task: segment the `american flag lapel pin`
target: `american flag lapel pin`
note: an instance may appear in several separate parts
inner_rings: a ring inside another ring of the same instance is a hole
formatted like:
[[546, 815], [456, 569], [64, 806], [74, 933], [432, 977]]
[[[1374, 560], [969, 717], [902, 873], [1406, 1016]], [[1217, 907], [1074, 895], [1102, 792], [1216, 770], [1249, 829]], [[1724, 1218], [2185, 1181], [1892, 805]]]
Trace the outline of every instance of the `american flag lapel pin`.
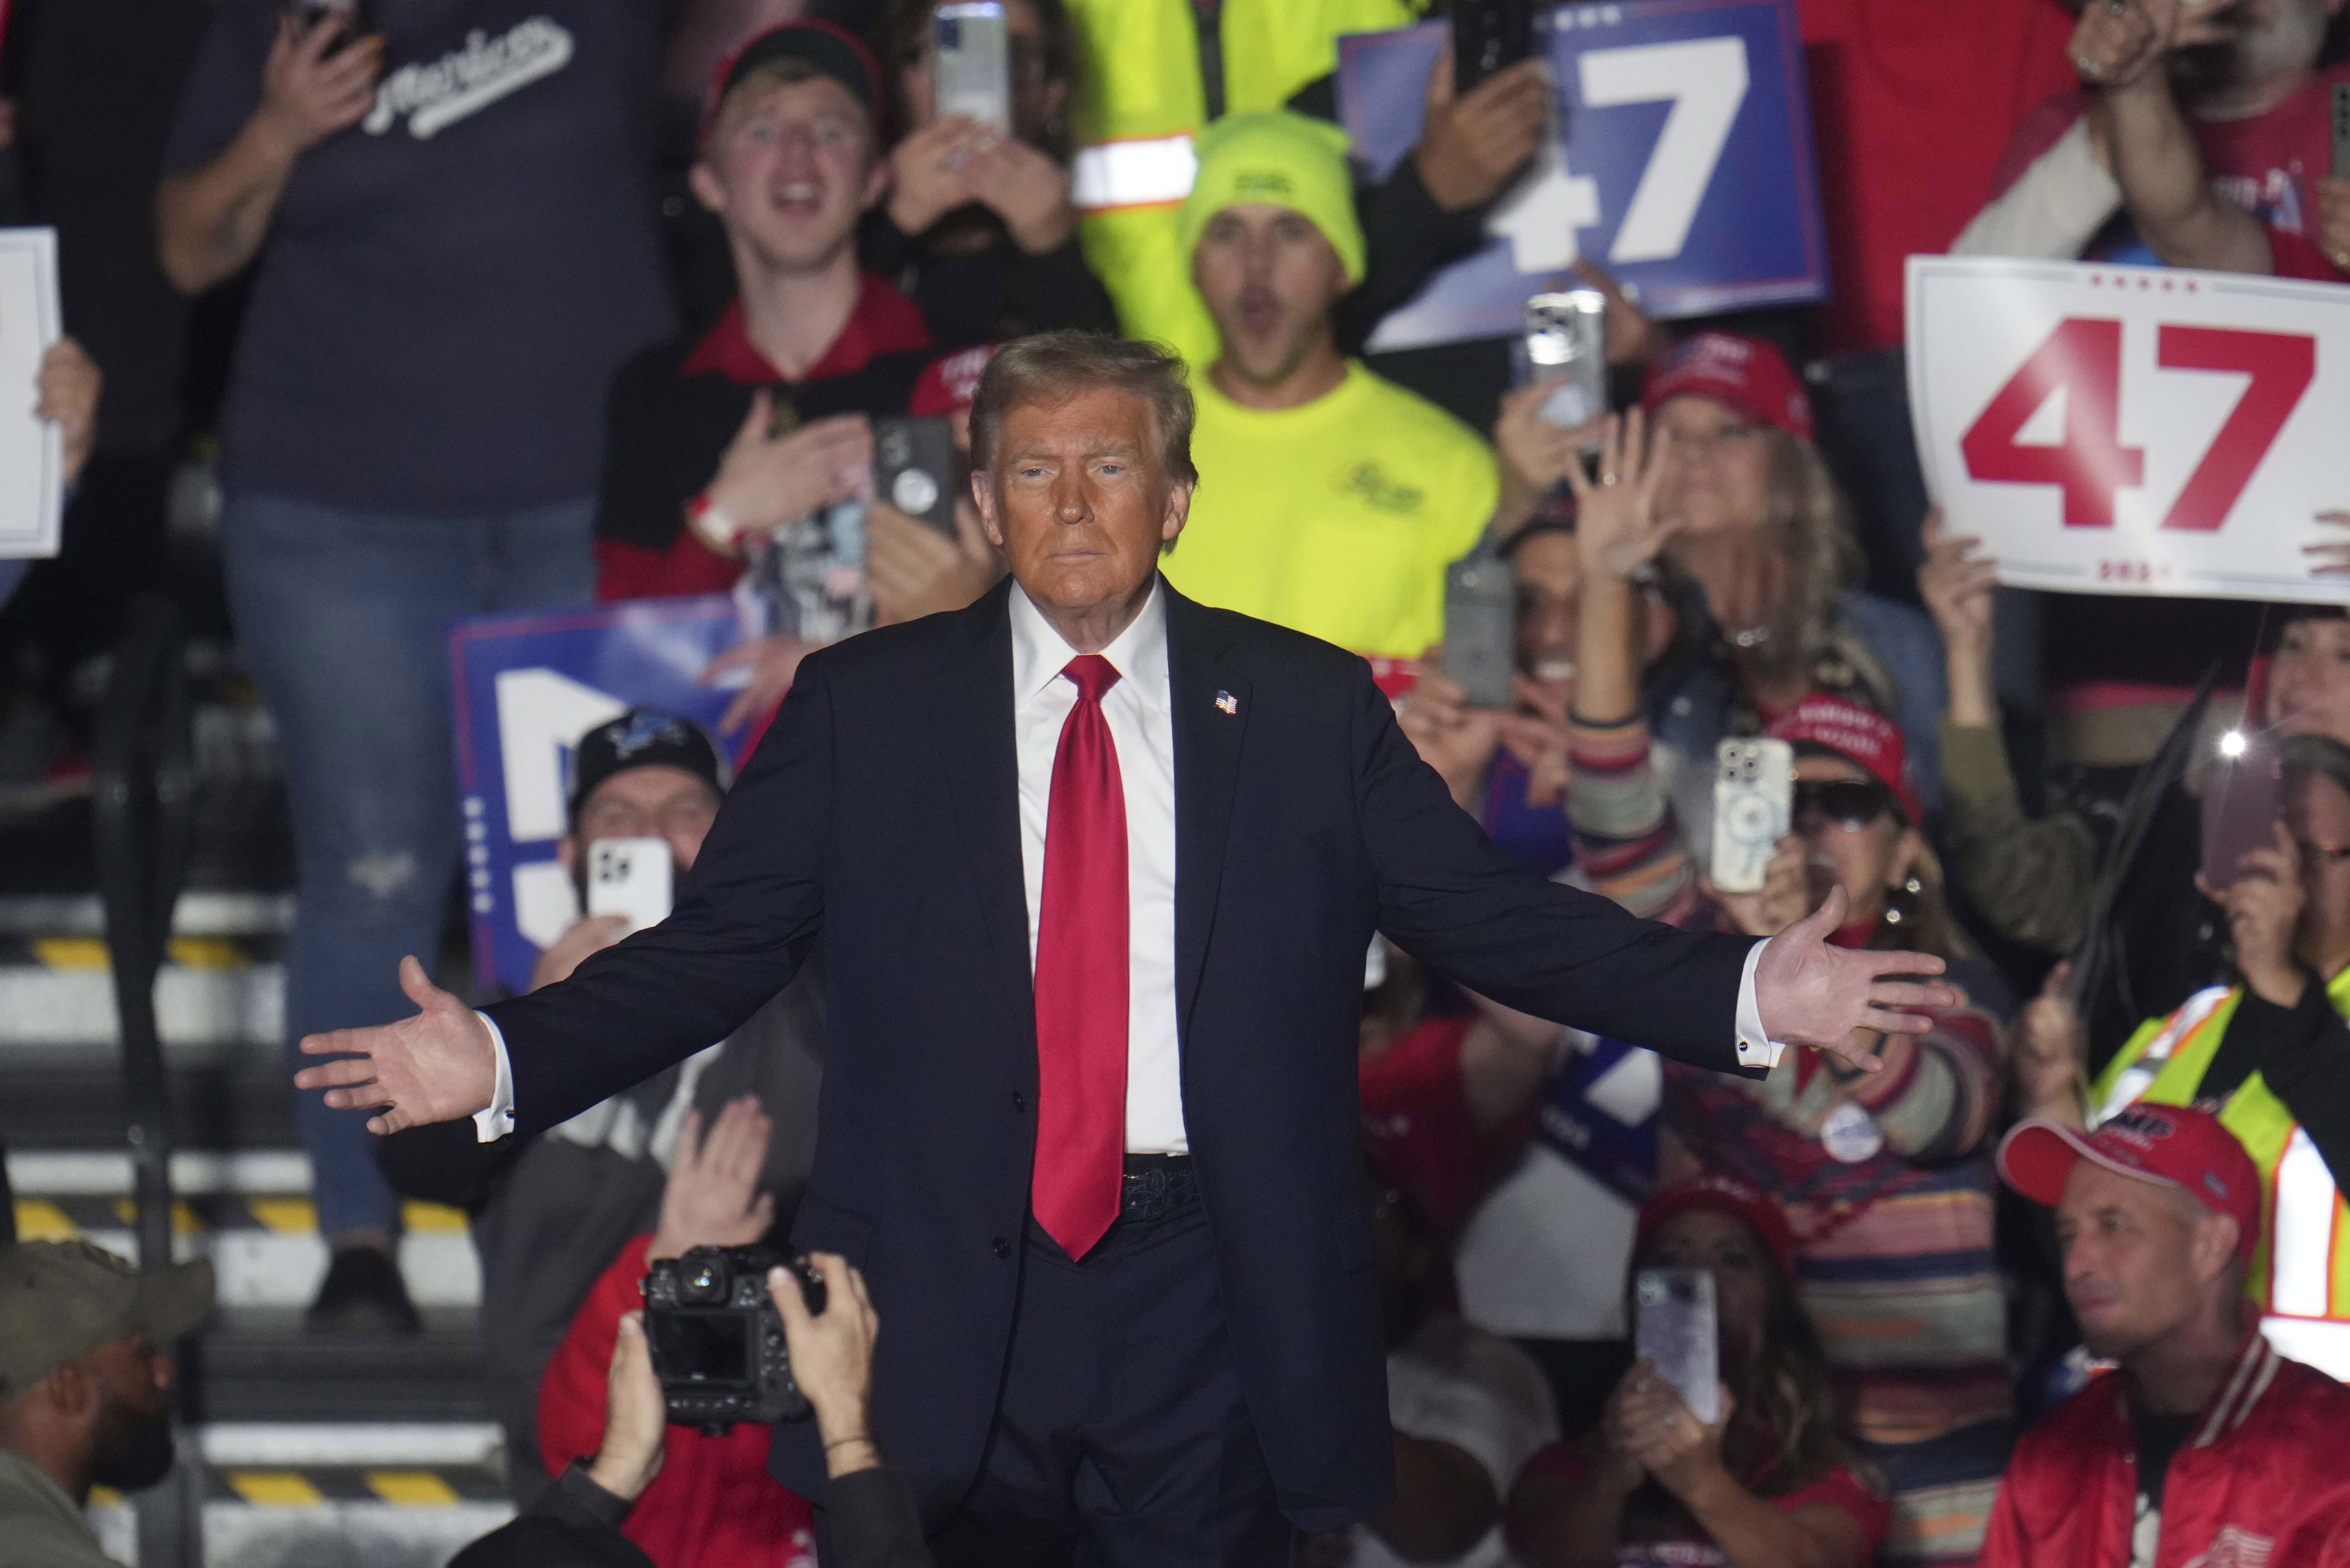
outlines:
[[1238, 700], [1230, 691], [1220, 690], [1214, 700], [1215, 705], [1220, 711], [1228, 716], [1236, 716], [1238, 709]]

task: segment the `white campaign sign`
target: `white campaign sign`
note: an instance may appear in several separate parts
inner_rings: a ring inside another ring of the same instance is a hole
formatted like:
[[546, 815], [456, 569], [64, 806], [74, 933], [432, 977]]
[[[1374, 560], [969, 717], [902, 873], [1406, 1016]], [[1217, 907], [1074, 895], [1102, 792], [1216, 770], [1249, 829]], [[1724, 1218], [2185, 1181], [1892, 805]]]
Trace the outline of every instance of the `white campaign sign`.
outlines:
[[2350, 579], [2313, 576], [2303, 545], [2350, 542], [2350, 530], [2315, 522], [2318, 512], [2350, 508], [2350, 287], [2241, 275], [2009, 260], [1914, 256], [1908, 263], [1908, 371], [1916, 434], [1929, 491], [1945, 511], [1950, 533], [1981, 535], [2004, 583], [2063, 591], [2342, 602], [2350, 599]]
[[63, 491], [63, 455], [58, 426], [35, 418], [36, 383], [43, 356], [61, 334], [54, 230], [44, 228], [0, 229], [0, 559], [49, 556], [57, 554]]

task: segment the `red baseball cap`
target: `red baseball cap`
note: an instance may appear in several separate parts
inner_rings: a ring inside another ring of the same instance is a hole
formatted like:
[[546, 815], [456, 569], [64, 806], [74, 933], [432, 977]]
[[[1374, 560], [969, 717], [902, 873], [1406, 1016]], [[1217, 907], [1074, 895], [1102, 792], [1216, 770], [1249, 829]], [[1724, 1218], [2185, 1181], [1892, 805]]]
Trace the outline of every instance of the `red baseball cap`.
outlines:
[[2060, 1202], [2069, 1175], [2082, 1158], [2125, 1175], [2182, 1188], [2212, 1212], [2234, 1218], [2239, 1224], [2238, 1255], [2249, 1261], [2258, 1236], [2262, 1198], [2259, 1173], [2240, 1142], [2213, 1115], [2196, 1109], [2141, 1103], [2128, 1107], [2087, 1134], [2042, 1118], [2019, 1123], [2001, 1142], [1996, 1157], [1999, 1172], [2011, 1187], [2033, 1202], [2054, 1209]]
[[1721, 1213], [1745, 1222], [1758, 1233], [1785, 1277], [1793, 1278], [1795, 1243], [1792, 1229], [1780, 1206], [1753, 1188], [1735, 1179], [1717, 1174], [1707, 1174], [1678, 1182], [1656, 1193], [1640, 1210], [1637, 1220], [1636, 1250], [1645, 1246], [1655, 1231], [1679, 1214], [1699, 1209]]
[[1682, 340], [1658, 360], [1648, 373], [1641, 400], [1643, 409], [1652, 414], [1665, 401], [1684, 394], [1705, 396], [1730, 405], [1751, 419], [1782, 430], [1809, 443], [1814, 438], [1814, 417], [1808, 394], [1780, 350], [1763, 339], [1710, 330]]
[[1814, 694], [1804, 699], [1767, 727], [1766, 735], [1800, 746], [1816, 746], [1856, 764], [1891, 792], [1911, 826], [1923, 824], [1923, 810], [1910, 775], [1905, 739], [1898, 726], [1887, 717], [1851, 700], [1825, 694]]
[[881, 69], [868, 47], [849, 29], [819, 18], [806, 18], [779, 25], [749, 36], [720, 59], [710, 78], [696, 140], [707, 137], [712, 120], [728, 91], [753, 69], [775, 59], [792, 58], [840, 83], [858, 101], [878, 133], [883, 99]]

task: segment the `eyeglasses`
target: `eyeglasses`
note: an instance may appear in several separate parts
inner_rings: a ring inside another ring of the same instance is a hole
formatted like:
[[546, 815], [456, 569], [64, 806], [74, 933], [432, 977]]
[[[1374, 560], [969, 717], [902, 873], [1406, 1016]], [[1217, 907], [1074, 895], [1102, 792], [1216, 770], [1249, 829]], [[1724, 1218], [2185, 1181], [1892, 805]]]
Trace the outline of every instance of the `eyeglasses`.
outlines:
[[1794, 815], [1798, 822], [1815, 815], [1848, 831], [1865, 828], [1887, 812], [1893, 805], [1891, 794], [1885, 785], [1874, 780], [1835, 780], [1831, 781], [1797, 781], [1794, 794]]

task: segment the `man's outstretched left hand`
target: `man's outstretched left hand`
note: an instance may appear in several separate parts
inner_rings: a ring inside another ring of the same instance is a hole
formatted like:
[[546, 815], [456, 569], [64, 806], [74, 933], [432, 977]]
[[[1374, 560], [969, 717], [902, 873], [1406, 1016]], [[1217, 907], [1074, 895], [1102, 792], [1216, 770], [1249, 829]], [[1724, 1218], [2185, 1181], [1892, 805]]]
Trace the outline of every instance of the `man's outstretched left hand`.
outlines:
[[1882, 1065], [1861, 1034], [1923, 1033], [1932, 1026], [1927, 1012], [1956, 1006], [1957, 995], [1946, 986], [1893, 977], [1939, 975], [1946, 966], [1940, 958], [1922, 953], [1834, 947], [1826, 940], [1846, 922], [1846, 898], [1841, 887], [1832, 889], [1819, 909], [1772, 938], [1755, 966], [1756, 1009], [1773, 1040], [1817, 1048], [1858, 1069], [1877, 1072]]
[[487, 1025], [453, 995], [433, 985], [416, 958], [402, 959], [399, 980], [405, 993], [421, 1010], [416, 1017], [380, 1026], [340, 1030], [305, 1037], [298, 1047], [303, 1054], [343, 1058], [302, 1069], [294, 1078], [299, 1090], [324, 1089], [328, 1107], [375, 1109], [367, 1128], [380, 1137], [412, 1127], [471, 1116], [490, 1106], [497, 1085], [496, 1047]]

